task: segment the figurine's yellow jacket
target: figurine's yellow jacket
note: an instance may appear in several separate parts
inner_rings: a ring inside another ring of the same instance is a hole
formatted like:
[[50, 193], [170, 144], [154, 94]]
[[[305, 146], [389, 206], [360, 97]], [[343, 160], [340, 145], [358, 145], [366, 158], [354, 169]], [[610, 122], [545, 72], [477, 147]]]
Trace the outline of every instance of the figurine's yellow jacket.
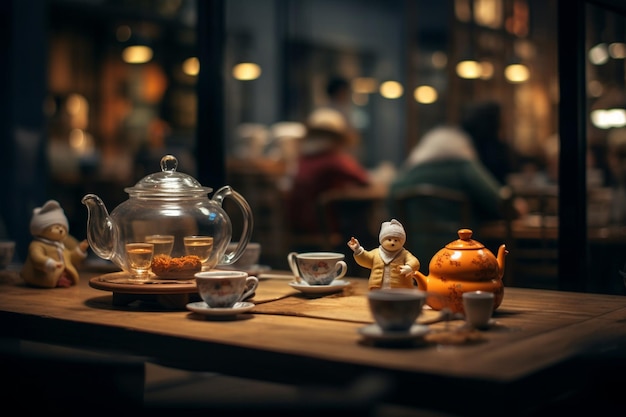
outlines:
[[[419, 260], [406, 249], [402, 248], [390, 263], [390, 284], [392, 288], [414, 288], [413, 279], [413, 274], [405, 275], [399, 272], [401, 266], [408, 264], [414, 271], [419, 269], [420, 265]], [[383, 278], [384, 269], [385, 265], [379, 253], [379, 247], [369, 251], [365, 250], [354, 252], [354, 259], [360, 266], [371, 269], [368, 285], [369, 289], [377, 289], [381, 287]]]
[[[56, 261], [60, 260], [58, 249], [56, 245], [37, 240], [33, 240], [29, 246], [27, 259], [25, 261], [21, 273], [21, 277], [29, 284], [40, 287], [49, 288], [55, 288], [64, 268], [54, 268], [50, 266], [49, 259]], [[84, 259], [85, 255], [76, 248], [72, 251], [66, 247], [63, 251], [63, 260], [68, 277], [74, 285], [78, 283], [79, 279], [79, 275], [74, 265]]]

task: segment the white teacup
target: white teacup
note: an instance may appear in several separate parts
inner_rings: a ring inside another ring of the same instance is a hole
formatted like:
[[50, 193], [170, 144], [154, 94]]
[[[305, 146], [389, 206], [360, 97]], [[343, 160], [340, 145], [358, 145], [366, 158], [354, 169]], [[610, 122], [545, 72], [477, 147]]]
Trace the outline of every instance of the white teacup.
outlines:
[[[249, 242], [246, 246], [242, 254], [238, 260], [231, 265], [233, 269], [242, 270], [246, 270], [256, 265], [258, 265], [260, 258], [262, 248], [260, 242]], [[236, 248], [239, 242], [231, 242], [228, 246], [228, 252], [233, 252]]]
[[333, 280], [341, 278], [347, 273], [347, 264], [343, 260], [345, 255], [341, 253], [329, 252], [310, 252], [302, 253], [292, 252], [288, 254], [288, 261], [290, 268], [294, 275], [300, 278], [309, 285], [329, 285]]
[[371, 313], [378, 326], [385, 331], [405, 331], [409, 330], [421, 313], [426, 300], [426, 292], [421, 290], [405, 288], [391, 288], [387, 289], [370, 290], [368, 294], [368, 301]]
[[207, 305], [212, 308], [231, 308], [238, 302], [248, 297], [254, 293], [257, 287], [259, 282], [257, 277], [250, 276], [244, 271], [213, 270], [200, 272], [195, 274], [196, 285], [200, 296]]
[[479, 329], [488, 327], [494, 308], [494, 294], [490, 292], [480, 291], [471, 291], [462, 294], [463, 305], [464, 309], [466, 322], [471, 326]]

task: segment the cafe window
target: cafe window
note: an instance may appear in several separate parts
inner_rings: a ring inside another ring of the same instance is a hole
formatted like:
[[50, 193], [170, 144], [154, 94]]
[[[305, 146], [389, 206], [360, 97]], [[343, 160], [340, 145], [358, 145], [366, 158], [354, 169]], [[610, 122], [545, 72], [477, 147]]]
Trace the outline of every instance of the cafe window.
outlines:
[[[425, 133], [441, 123], [458, 124], [466, 102], [493, 99], [503, 106], [503, 136], [518, 155], [519, 174], [506, 180], [515, 187], [528, 181], [553, 181], [547, 189], [557, 200], [533, 205], [525, 227], [560, 225], [550, 244], [557, 252], [576, 247], [576, 255], [585, 254], [595, 232], [607, 233], [609, 189], [615, 184], [609, 169], [608, 144], [618, 140], [624, 107], [624, 13], [618, 2], [608, 0], [583, 2], [585, 97], [580, 113], [585, 121], [585, 142], [560, 117], [563, 108], [577, 100], [562, 101], [562, 82], [581, 69], [569, 70], [557, 61], [566, 45], [558, 39], [560, 3], [535, 0], [358, 1], [302, 0], [273, 1], [231, 0], [222, 2], [162, 1], [147, 7], [145, 2], [108, 0], [102, 2], [45, 0], [47, 90], [45, 95], [46, 155], [51, 176], [47, 194], [60, 201], [68, 213], [74, 233], [83, 234], [86, 213], [79, 200], [87, 191], [101, 194], [110, 207], [128, 197], [122, 190], [147, 172], [159, 170], [152, 159], [140, 165], [135, 157], [153, 141], [168, 135], [184, 171], [196, 176], [207, 186], [217, 187], [231, 181], [250, 201], [257, 219], [253, 238], [266, 244], [269, 265], [285, 268], [287, 243], [280, 199], [290, 180], [284, 173], [294, 166], [278, 155], [293, 154], [293, 144], [302, 133], [302, 123], [313, 108], [327, 103], [324, 85], [334, 75], [350, 80], [352, 90], [350, 114], [363, 139], [356, 155], [367, 169], [390, 178]], [[565, 265], [558, 260], [562, 275], [584, 268], [584, 282], [564, 283], [559, 278], [538, 282], [517, 282], [522, 285], [619, 292], [615, 277], [626, 260], [604, 244], [590, 247], [588, 264]], [[555, 176], [563, 172], [585, 172], [583, 197], [577, 177], [575, 187]], [[484, 236], [474, 235], [493, 249], [509, 235]], [[126, 46], [140, 47], [146, 61], [127, 55]], [[261, 192], [265, 179], [276, 185], [275, 194]], [[585, 211], [563, 209], [584, 200]], [[584, 236], [575, 236], [571, 230], [580, 227], [584, 220]], [[243, 166], [249, 175], [235, 177]], [[257, 169], [265, 170], [266, 176], [254, 175]], [[254, 154], [256, 163], [245, 162]], [[568, 116], [576, 124], [579, 116]]]
[[586, 138], [588, 152], [586, 185], [587, 189], [587, 235], [589, 255], [590, 280], [584, 289], [591, 291], [623, 293], [625, 283], [621, 275], [626, 271], [626, 256], [624, 252], [626, 232], [626, 141], [626, 7], [616, 8], [613, 2], [586, 2], [585, 9], [585, 25], [586, 29], [585, 46], [585, 74]]

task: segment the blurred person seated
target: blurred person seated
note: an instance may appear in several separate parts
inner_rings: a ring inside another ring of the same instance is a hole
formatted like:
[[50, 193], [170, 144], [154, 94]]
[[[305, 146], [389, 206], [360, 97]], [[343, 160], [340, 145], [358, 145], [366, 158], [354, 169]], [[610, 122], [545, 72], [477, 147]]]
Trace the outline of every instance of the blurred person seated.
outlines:
[[353, 109], [352, 98], [352, 90], [349, 80], [339, 76], [335, 76], [330, 78], [326, 86], [326, 92], [328, 100], [328, 107], [337, 111], [344, 117], [346, 125], [346, 134], [349, 138], [349, 142], [356, 145], [360, 140], [360, 133], [356, 127], [355, 118], [355, 109]]
[[[294, 235], [309, 236], [319, 235], [323, 227], [322, 221], [328, 220], [327, 231], [333, 234], [342, 234], [339, 213], [328, 213], [323, 217], [318, 205], [321, 195], [327, 191], [345, 189], [351, 187], [365, 187], [371, 184], [368, 172], [350, 152], [351, 147], [355, 146], [345, 119], [337, 110], [329, 108], [320, 108], [313, 111], [306, 121], [306, 133], [300, 144], [297, 168], [287, 197], [290, 229]], [[301, 246], [293, 250], [318, 250], [321, 248]], [[343, 248], [344, 239], [342, 238], [336, 242]], [[350, 234], [359, 234], [361, 230], [352, 230]], [[353, 221], [360, 216], [357, 211], [353, 216]], [[362, 219], [362, 228], [366, 225], [366, 219]]]
[[[413, 205], [407, 206], [406, 219], [401, 219], [412, 234], [407, 239], [408, 249], [420, 259], [424, 260], [421, 270], [427, 270], [429, 262], [433, 255], [451, 241], [458, 239], [458, 228], [471, 228], [478, 240], [478, 227], [486, 221], [505, 219], [507, 209], [511, 208], [513, 217], [518, 217], [525, 212], [526, 208], [523, 200], [509, 201], [510, 189], [499, 182], [486, 168], [481, 162], [470, 137], [459, 128], [448, 126], [441, 126], [428, 131], [410, 153], [394, 181], [390, 185], [388, 201], [390, 215], [395, 217], [399, 214], [395, 196], [419, 184], [426, 184], [463, 194], [469, 206], [469, 224], [463, 224], [460, 218], [458, 205], [444, 200], [437, 201], [437, 208], [427, 207], [413, 200]], [[428, 224], [424, 224], [427, 218]]]
[[489, 100], [468, 104], [464, 110], [461, 120], [461, 128], [471, 139], [481, 162], [499, 182], [504, 184], [508, 175], [520, 170], [520, 156], [513, 147], [509, 145], [503, 135], [502, 112], [500, 103]]
[[615, 225], [626, 226], [626, 128], [619, 128], [610, 131], [607, 137], [607, 162], [610, 174], [609, 185], [612, 191], [610, 217], [610, 223]]

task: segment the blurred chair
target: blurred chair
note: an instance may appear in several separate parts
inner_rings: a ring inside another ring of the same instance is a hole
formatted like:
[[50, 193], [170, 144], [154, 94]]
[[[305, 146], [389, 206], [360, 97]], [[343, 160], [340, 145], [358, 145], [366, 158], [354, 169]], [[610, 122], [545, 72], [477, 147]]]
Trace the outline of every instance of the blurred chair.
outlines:
[[333, 416], [352, 417], [375, 416], [376, 410], [385, 405], [384, 400], [392, 393], [393, 381], [381, 374], [371, 374], [355, 375], [348, 382], [340, 384], [335, 381], [309, 385], [292, 385], [230, 376], [205, 372], [197, 372], [176, 370], [180, 376], [178, 381], [172, 380], [147, 384], [144, 411], [150, 415], [164, 416], [168, 415], [202, 416], [213, 415], [226, 416], [263, 415], [275, 417], [289, 416], [308, 417], [329, 415]]
[[[286, 255], [289, 242], [289, 232], [286, 226], [285, 193], [281, 188], [281, 181], [285, 174], [285, 166], [283, 162], [264, 158], [248, 159], [229, 158], [227, 164], [228, 184], [245, 198], [251, 207], [254, 223], [251, 241], [259, 242], [262, 246], [261, 262], [266, 263], [274, 268], [284, 265], [286, 268]], [[241, 210], [228, 199], [224, 200], [224, 206], [231, 220], [233, 228], [233, 241], [241, 234], [242, 222]]]
[[[320, 219], [320, 229], [325, 250], [346, 253], [347, 247], [347, 242], [352, 236], [356, 237], [364, 248], [369, 250], [379, 245], [378, 237], [381, 223], [388, 220], [388, 214], [385, 203], [388, 191], [388, 186], [380, 183], [365, 187], [352, 187], [345, 189], [332, 190], [324, 193], [317, 199], [317, 206]], [[357, 265], [352, 257], [352, 253], [348, 250], [350, 256], [346, 256], [346, 261], [348, 265], [350, 275], [368, 277], [370, 271]]]
[[47, 413], [66, 416], [94, 414], [102, 415], [119, 413], [132, 415], [141, 412], [143, 404], [145, 368], [145, 358], [127, 355], [120, 355], [15, 339], [0, 338], [0, 361], [3, 365], [2, 374], [5, 383], [2, 395], [3, 405], [9, 409], [19, 408], [21, 413], [32, 414]]
[[407, 236], [405, 247], [420, 259], [422, 266], [420, 270], [428, 272], [428, 265], [433, 255], [451, 241], [458, 239], [458, 230], [464, 228], [472, 228], [472, 209], [468, 197], [462, 192], [431, 184], [418, 184], [412, 187], [390, 195], [390, 202], [392, 206], [392, 211], [405, 228]]
[[529, 213], [522, 218], [516, 218], [510, 208], [506, 210], [507, 214], [505, 224], [505, 241], [509, 253], [505, 270], [505, 284], [512, 286], [554, 289], [558, 289], [558, 189], [554, 187], [542, 187], [540, 188], [516, 189], [508, 201], [510, 204], [514, 198], [522, 198], [528, 203]]

